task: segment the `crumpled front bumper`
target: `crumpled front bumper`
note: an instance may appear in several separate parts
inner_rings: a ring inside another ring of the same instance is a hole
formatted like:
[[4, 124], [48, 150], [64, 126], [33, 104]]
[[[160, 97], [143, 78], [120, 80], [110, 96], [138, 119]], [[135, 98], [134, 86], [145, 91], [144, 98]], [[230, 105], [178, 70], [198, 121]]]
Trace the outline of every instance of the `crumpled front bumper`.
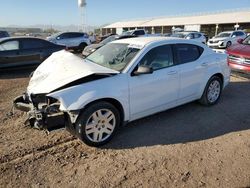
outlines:
[[25, 124], [28, 124], [33, 127], [39, 129], [44, 129], [50, 131], [57, 129], [64, 128], [65, 126], [65, 114], [62, 112], [53, 110], [51, 109], [55, 107], [53, 106], [48, 106], [38, 109], [30, 100], [28, 95], [24, 94], [15, 98], [13, 102], [13, 106], [17, 109], [21, 111], [26, 112], [28, 117]]

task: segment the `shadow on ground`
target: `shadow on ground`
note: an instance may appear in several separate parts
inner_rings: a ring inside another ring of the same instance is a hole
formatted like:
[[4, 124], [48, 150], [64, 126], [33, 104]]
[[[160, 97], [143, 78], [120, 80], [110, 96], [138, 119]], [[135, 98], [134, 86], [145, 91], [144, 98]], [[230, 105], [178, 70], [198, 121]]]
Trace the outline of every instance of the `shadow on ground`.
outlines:
[[31, 66], [29, 67], [23, 67], [4, 69], [0, 69], [0, 79], [10, 79], [25, 78], [29, 77], [32, 72], [38, 67], [36, 66]]
[[195, 102], [184, 105], [158, 114], [130, 123], [121, 129], [115, 138], [108, 144], [102, 147], [108, 149], [122, 149], [160, 145], [184, 143], [196, 141], [200, 141], [220, 136], [226, 134], [250, 129], [250, 82], [233, 82], [225, 89], [220, 101], [217, 105], [210, 107], [205, 107]]

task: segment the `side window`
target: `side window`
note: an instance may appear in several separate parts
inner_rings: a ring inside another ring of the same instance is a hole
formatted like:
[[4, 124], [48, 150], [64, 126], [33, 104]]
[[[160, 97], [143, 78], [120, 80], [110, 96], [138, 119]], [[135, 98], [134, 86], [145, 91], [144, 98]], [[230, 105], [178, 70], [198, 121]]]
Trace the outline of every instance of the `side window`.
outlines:
[[173, 56], [172, 49], [170, 45], [163, 45], [165, 46], [160, 46], [153, 49], [148, 52], [142, 59], [139, 64], [139, 65], [143, 65], [151, 67], [154, 70], [156, 70], [172, 66], [174, 64], [173, 61]]
[[176, 44], [174, 50], [175, 48], [175, 54], [179, 64], [182, 64], [195, 61], [198, 59], [204, 50], [203, 48], [195, 45], [189, 44]]
[[134, 32], [134, 35], [141, 36], [139, 35], [144, 35], [146, 33], [142, 30], [138, 30]]
[[68, 34], [70, 33], [64, 33], [60, 35], [57, 37], [60, 39], [68, 39], [70, 35]]
[[201, 34], [197, 33], [195, 33], [194, 36], [194, 38], [200, 38], [201, 36]]
[[236, 32], [236, 36], [243, 36], [245, 34], [242, 32]]
[[70, 33], [69, 39], [70, 38], [76, 38], [83, 37], [84, 34], [82, 33]]
[[6, 51], [15, 50], [19, 50], [19, 41], [15, 40], [16, 41], [8, 41], [1, 44], [0, 45], [0, 51]]
[[22, 40], [22, 48], [24, 49], [28, 49], [43, 48], [44, 46], [43, 41], [39, 40], [31, 39], [33, 40], [28, 39], [26, 40]]

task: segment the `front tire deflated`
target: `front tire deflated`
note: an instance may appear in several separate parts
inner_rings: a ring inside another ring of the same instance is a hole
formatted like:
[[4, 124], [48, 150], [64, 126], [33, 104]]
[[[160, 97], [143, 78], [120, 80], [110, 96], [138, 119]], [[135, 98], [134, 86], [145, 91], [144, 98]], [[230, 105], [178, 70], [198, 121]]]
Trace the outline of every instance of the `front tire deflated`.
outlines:
[[90, 146], [100, 146], [105, 144], [111, 140], [115, 134], [118, 129], [121, 122], [120, 114], [116, 107], [110, 103], [104, 101], [100, 101], [92, 104], [82, 111], [82, 112], [78, 118], [75, 125], [76, 136], [86, 144]]

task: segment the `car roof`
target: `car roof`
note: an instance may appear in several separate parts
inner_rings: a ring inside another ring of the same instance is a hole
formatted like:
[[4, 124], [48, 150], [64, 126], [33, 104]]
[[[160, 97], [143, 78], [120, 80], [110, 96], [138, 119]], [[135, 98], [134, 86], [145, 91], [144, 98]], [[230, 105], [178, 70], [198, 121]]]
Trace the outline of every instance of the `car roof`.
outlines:
[[40, 38], [34, 37], [22, 36], [18, 37], [19, 36], [15, 37], [5, 37], [0, 39], [0, 42], [7, 40], [11, 40], [14, 39], [12, 40], [19, 39], [32, 39], [43, 40], [45, 40]]
[[191, 42], [187, 40], [174, 37], [138, 37], [134, 38], [131, 38], [116, 40], [110, 43], [122, 43], [136, 45], [141, 46], [145, 46], [153, 43], [164, 42], [169, 42], [169, 43], [178, 41], [182, 41], [186, 43], [190, 43]]

